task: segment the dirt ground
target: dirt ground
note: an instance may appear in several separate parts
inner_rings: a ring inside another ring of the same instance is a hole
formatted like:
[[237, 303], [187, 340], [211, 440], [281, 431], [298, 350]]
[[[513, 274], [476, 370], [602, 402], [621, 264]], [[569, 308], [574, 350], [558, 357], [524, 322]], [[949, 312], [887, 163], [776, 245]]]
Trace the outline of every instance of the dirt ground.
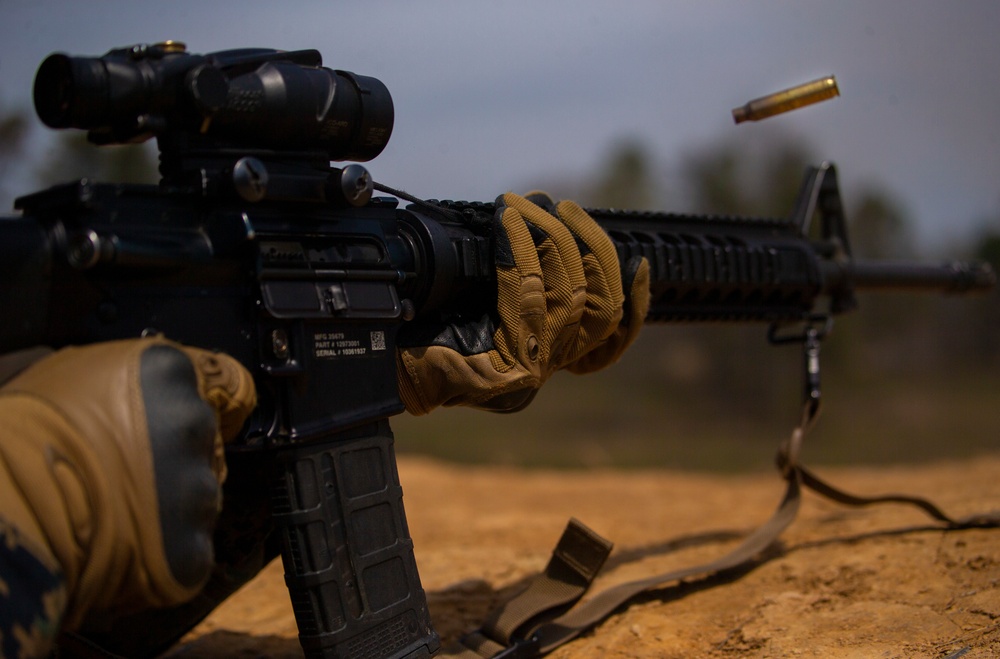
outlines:
[[[779, 548], [756, 568], [738, 577], [663, 589], [615, 614], [600, 626], [549, 656], [558, 658], [579, 657], [962, 657], [966, 659], [1000, 656], [1000, 529], [943, 532], [920, 513], [895, 505], [851, 510], [807, 494], [798, 520], [786, 532]], [[569, 516], [575, 516], [616, 544], [608, 573], [594, 588], [709, 560], [735, 544], [735, 532], [744, 533], [768, 517], [783, 493], [777, 474], [727, 476], [661, 471], [529, 471], [500, 467], [466, 467], [406, 456], [399, 464], [418, 566], [436, 628], [446, 643], [476, 626], [497, 603], [510, 596], [544, 565]], [[170, 653], [170, 657], [301, 657], [279, 560], [225, 604]], [[1000, 454], [966, 461], [891, 468], [818, 469], [821, 474], [846, 489], [869, 494], [898, 491], [929, 496], [953, 515], [1000, 510]], [[638, 563], [619, 564], [616, 556], [641, 557]], [[662, 546], [677, 549], [655, 558], [650, 554]], [[665, 541], [684, 538], [676, 547]]]

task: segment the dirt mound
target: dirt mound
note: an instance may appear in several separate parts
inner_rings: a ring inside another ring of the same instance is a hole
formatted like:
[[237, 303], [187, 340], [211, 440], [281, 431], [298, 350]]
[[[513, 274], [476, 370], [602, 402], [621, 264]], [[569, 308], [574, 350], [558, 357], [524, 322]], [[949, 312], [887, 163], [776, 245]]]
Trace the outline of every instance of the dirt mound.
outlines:
[[[783, 537], [781, 545], [752, 570], [736, 577], [669, 588], [649, 595], [608, 619], [598, 628], [553, 653], [551, 657], [1000, 657], [1000, 530], [942, 531], [918, 512], [896, 505], [850, 510], [807, 494], [800, 516]], [[775, 474], [725, 476], [659, 471], [534, 471], [495, 467], [467, 467], [408, 457], [399, 460], [409, 524], [434, 623], [446, 643], [476, 626], [496, 604], [509, 597], [544, 565], [569, 516], [575, 516], [617, 544], [607, 571], [595, 588], [709, 560], [733, 546], [743, 534], [768, 517], [783, 492]], [[171, 657], [301, 657], [280, 565], [277, 561], [196, 629]], [[857, 493], [906, 492], [930, 497], [955, 516], [1000, 509], [1000, 455], [917, 467], [834, 469], [821, 470], [832, 482]]]

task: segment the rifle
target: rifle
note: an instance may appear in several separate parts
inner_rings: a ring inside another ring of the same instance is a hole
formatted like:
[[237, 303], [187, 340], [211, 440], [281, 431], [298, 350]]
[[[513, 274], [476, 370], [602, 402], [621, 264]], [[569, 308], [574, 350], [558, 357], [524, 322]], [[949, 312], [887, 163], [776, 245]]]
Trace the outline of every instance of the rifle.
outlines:
[[[94, 144], [116, 144], [157, 138], [162, 179], [158, 185], [125, 185], [78, 180], [21, 197], [14, 203], [21, 215], [0, 219], [0, 304], [7, 314], [0, 328], [0, 352], [42, 344], [56, 347], [159, 333], [181, 343], [227, 352], [252, 371], [260, 397], [259, 407], [228, 454], [231, 478], [260, 490], [259, 478], [270, 481], [269, 522], [278, 537], [301, 644], [307, 656], [427, 657], [438, 649], [413, 555], [388, 419], [404, 410], [396, 389], [395, 348], [420, 326], [495, 312], [496, 292], [492, 248], [493, 204], [419, 200], [378, 184], [361, 165], [331, 166], [331, 161], [368, 161], [382, 152], [392, 132], [393, 106], [387, 87], [374, 78], [324, 68], [319, 52], [242, 49], [193, 56], [177, 41], [112, 50], [99, 58], [52, 55], [40, 65], [33, 92], [37, 114], [50, 128], [85, 128]], [[856, 291], [884, 287], [961, 293], [993, 287], [996, 277], [987, 265], [866, 262], [853, 258], [834, 166], [809, 168], [797, 203], [788, 219], [726, 217], [588, 209], [612, 239], [622, 263], [641, 254], [652, 266], [650, 322], [712, 321], [769, 323], [775, 342], [789, 324], [808, 323], [853, 309]], [[243, 503], [227, 482], [224, 516]], [[217, 562], [227, 562], [223, 539], [226, 520], [217, 534]]]

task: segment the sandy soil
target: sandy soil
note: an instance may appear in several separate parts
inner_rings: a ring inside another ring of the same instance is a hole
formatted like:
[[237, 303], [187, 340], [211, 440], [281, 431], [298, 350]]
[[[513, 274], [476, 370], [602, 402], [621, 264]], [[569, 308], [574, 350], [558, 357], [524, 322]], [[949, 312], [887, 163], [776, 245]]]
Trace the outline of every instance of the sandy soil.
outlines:
[[[1000, 530], [941, 531], [919, 513], [896, 505], [851, 510], [807, 494], [800, 516], [768, 559], [741, 577], [661, 590], [617, 613], [591, 632], [553, 653], [551, 657], [960, 657], [1000, 657]], [[463, 467], [416, 458], [402, 458], [400, 471], [418, 564], [436, 628], [446, 642], [475, 627], [497, 603], [510, 596], [544, 565], [568, 518], [573, 515], [616, 543], [610, 570], [594, 588], [709, 560], [734, 545], [734, 532], [744, 533], [768, 517], [783, 492], [776, 474], [725, 476], [660, 471], [620, 472], [614, 471], [552, 472], [493, 467]], [[300, 657], [294, 620], [283, 585], [280, 562], [276, 562], [189, 635], [170, 657]], [[955, 516], [1000, 509], [1000, 457], [914, 467], [818, 470], [833, 482], [858, 493], [906, 492], [929, 496]], [[659, 558], [649, 554], [678, 536], [691, 541]], [[640, 556], [640, 563], [617, 564], [616, 556]]]

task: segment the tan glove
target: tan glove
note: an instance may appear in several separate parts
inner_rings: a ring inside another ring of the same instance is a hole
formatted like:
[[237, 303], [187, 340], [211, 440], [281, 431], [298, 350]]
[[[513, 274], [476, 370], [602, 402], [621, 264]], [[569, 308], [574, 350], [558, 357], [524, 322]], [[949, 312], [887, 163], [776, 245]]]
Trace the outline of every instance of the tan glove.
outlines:
[[[177, 345], [162, 339], [141, 339], [64, 349], [28, 367], [0, 389], [0, 539], [24, 548], [40, 567], [64, 585], [65, 607], [64, 631], [75, 629], [86, 615], [122, 612], [177, 604], [195, 596], [207, 578], [213, 563], [211, 537], [220, 504], [220, 485], [225, 476], [223, 444], [237, 434], [256, 403], [252, 376], [230, 357]], [[60, 592], [53, 588], [42, 605], [47, 615], [60, 610]]]
[[497, 411], [515, 411], [527, 405], [538, 389], [556, 371], [564, 368], [577, 373], [592, 372], [616, 361], [635, 338], [649, 309], [649, 268], [644, 258], [631, 259], [623, 273], [613, 245], [602, 229], [576, 203], [565, 201], [555, 205], [545, 196], [535, 192], [528, 199], [509, 192], [499, 198], [494, 223], [495, 252], [498, 286], [498, 312], [474, 321], [400, 334], [398, 355], [399, 393], [409, 413], [423, 414], [440, 405], [469, 405]]

